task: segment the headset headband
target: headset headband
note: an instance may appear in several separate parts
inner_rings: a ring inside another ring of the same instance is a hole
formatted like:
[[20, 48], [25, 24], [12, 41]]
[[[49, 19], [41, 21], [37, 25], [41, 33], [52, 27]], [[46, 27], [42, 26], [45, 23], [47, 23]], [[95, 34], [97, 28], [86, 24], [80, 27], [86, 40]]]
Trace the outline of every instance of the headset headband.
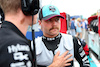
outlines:
[[38, 13], [40, 7], [39, 6], [39, 0], [21, 0], [21, 6], [22, 10], [25, 15], [34, 15]]

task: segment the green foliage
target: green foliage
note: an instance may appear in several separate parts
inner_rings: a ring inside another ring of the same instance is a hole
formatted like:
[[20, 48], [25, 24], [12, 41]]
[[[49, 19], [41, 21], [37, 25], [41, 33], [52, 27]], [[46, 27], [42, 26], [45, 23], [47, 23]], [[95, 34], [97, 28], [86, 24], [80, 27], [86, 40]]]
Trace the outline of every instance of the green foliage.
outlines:
[[98, 15], [97, 14], [97, 13], [95, 13], [90, 16]]

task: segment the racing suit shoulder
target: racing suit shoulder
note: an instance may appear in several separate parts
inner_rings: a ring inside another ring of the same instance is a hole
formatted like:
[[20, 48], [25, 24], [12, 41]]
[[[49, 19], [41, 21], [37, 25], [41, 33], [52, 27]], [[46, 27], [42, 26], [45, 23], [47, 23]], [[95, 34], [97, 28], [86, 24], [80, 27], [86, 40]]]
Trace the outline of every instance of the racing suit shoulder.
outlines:
[[75, 59], [79, 62], [80, 66], [81, 67], [90, 67], [90, 64], [88, 59], [86, 55], [80, 42], [76, 37], [73, 37], [74, 49], [74, 55]]
[[0, 66], [5, 67], [23, 67], [27, 66], [28, 67], [32, 67], [32, 58], [29, 46], [29, 44], [28, 40], [27, 40], [19, 35], [15, 32], [10, 29], [1, 28], [0, 33], [0, 58], [1, 62], [0, 60]]

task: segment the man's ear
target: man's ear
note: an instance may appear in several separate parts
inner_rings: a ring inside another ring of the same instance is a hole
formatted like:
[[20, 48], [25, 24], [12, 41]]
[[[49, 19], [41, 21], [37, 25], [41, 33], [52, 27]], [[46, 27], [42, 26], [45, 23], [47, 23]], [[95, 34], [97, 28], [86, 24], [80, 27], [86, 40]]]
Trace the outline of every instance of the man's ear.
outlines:
[[40, 26], [41, 24], [41, 20], [38, 20], [39, 24]]

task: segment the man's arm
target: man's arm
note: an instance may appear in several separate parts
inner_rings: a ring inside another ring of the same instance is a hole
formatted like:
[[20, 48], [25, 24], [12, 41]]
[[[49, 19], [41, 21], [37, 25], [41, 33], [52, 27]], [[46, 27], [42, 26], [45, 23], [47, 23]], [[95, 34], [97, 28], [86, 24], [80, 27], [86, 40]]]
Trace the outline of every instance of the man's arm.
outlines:
[[79, 63], [80, 65], [80, 67], [90, 67], [90, 64], [88, 59], [86, 55], [80, 42], [76, 37], [73, 37], [74, 47], [74, 56]]

